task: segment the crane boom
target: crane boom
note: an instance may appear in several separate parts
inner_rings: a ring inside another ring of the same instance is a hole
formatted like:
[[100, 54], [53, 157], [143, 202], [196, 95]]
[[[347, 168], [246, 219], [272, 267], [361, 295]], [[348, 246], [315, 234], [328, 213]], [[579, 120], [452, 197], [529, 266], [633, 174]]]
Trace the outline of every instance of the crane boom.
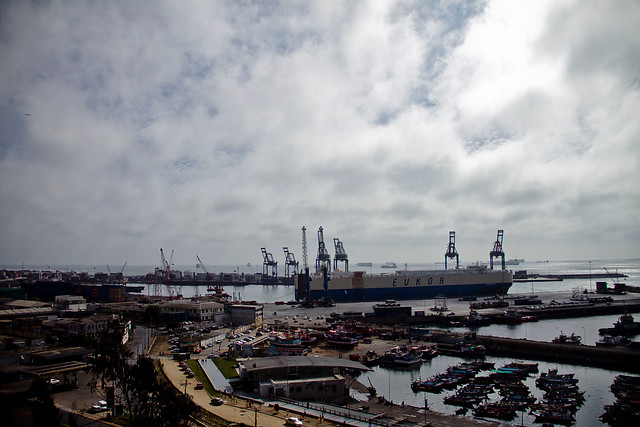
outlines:
[[204, 264], [198, 255], [196, 255], [196, 257], [198, 261], [198, 265], [208, 276], [208, 272]]

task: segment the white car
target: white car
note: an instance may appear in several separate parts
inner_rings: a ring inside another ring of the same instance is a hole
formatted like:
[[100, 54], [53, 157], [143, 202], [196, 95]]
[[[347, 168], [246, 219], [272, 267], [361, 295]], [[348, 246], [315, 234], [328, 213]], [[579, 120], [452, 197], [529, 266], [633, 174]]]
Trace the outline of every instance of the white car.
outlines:
[[298, 418], [294, 417], [287, 417], [285, 421], [286, 424], [291, 426], [298, 427], [302, 426], [303, 424]]
[[56, 385], [60, 384], [60, 380], [53, 378], [52, 378], [47, 381], [49, 385]]
[[106, 411], [108, 409], [107, 406], [107, 402], [103, 400], [101, 400], [95, 405], [93, 405], [90, 409], [89, 407], [89, 412], [93, 413], [97, 413]]

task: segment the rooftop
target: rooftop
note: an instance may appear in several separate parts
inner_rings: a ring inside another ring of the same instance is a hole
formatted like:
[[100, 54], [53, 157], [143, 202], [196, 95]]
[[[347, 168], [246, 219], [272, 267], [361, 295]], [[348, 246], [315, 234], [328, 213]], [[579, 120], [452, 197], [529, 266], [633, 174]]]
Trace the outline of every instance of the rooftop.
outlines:
[[256, 358], [247, 359], [238, 363], [249, 373], [258, 371], [278, 368], [295, 367], [333, 367], [351, 369], [355, 369], [365, 371], [371, 371], [371, 369], [361, 363], [347, 359], [328, 357], [287, 356], [274, 356], [276, 357]]

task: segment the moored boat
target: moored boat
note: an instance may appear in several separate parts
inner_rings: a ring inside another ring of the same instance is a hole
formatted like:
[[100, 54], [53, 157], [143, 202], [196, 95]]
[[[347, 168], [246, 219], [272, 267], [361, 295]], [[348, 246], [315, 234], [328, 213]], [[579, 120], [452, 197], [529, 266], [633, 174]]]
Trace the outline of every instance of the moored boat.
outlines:
[[552, 340], [553, 343], [568, 344], [573, 344], [577, 345], [581, 344], [581, 337], [573, 333], [569, 336], [566, 335], [561, 331], [560, 335]]
[[372, 350], [368, 350], [363, 356], [360, 361], [360, 362], [366, 366], [374, 366], [378, 364], [379, 362], [380, 356], [376, 352]]
[[498, 402], [492, 402], [485, 404], [479, 405], [473, 412], [474, 415], [480, 417], [486, 417], [495, 418], [503, 420], [510, 420], [514, 418], [517, 412], [509, 405], [505, 405]]
[[624, 335], [631, 336], [640, 333], [640, 322], [635, 322], [633, 316], [627, 313], [619, 317], [617, 321], [614, 323], [612, 328], [603, 328], [599, 329], [599, 335]]
[[347, 334], [346, 332], [338, 330], [330, 330], [324, 334], [325, 340], [327, 344], [336, 346], [345, 347], [353, 347], [357, 345], [359, 340], [356, 338]]

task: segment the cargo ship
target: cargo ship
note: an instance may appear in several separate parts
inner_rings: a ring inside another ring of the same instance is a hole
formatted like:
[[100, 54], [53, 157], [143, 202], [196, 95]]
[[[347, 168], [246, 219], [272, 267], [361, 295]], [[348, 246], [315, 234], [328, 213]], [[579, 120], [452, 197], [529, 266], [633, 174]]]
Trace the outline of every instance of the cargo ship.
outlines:
[[506, 294], [513, 282], [513, 273], [508, 270], [492, 270], [483, 265], [475, 265], [465, 268], [459, 268], [447, 270], [398, 270], [393, 274], [368, 274], [364, 271], [346, 272], [333, 272], [328, 274], [326, 284], [322, 275], [315, 275], [311, 276], [307, 287], [304, 274], [296, 276], [296, 289], [299, 299], [325, 300], [329, 298], [334, 301], [375, 301], [391, 299], [400, 300], [433, 298], [437, 296], [454, 297], [460, 298], [465, 296]]

